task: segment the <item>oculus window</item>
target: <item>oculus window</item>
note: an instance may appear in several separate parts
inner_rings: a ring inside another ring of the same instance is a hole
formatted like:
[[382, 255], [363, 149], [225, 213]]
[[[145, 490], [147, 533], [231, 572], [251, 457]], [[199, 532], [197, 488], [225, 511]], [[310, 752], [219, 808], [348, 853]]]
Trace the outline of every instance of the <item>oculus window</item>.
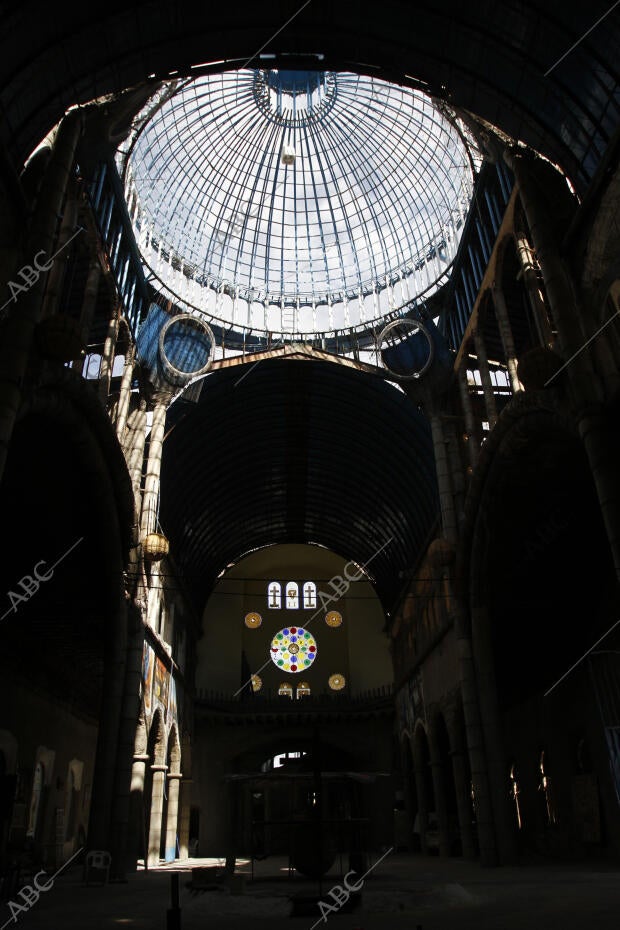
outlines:
[[293, 626], [284, 628], [273, 637], [270, 648], [270, 655], [273, 662], [280, 670], [293, 673], [305, 671], [312, 665], [317, 655], [317, 645], [313, 636], [305, 629]]

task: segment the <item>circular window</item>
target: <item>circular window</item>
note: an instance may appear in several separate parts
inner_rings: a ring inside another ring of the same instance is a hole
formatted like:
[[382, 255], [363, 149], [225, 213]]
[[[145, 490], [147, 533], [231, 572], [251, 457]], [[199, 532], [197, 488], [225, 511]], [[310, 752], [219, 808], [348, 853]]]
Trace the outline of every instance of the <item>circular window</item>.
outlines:
[[245, 617], [245, 626], [251, 629], [258, 628], [262, 623], [262, 618], [260, 614], [255, 612], [250, 612]]
[[205, 374], [210, 368], [214, 358], [215, 338], [210, 326], [202, 319], [185, 314], [178, 314], [167, 321], [162, 328], [159, 337], [159, 356], [165, 377], [172, 385], [183, 386], [191, 379]]
[[251, 683], [253, 691], [255, 692], [259, 691], [262, 687], [262, 680], [259, 675], [253, 674], [251, 677]]
[[377, 344], [380, 351], [383, 364], [391, 373], [405, 380], [418, 379], [425, 374], [434, 358], [434, 345], [430, 334], [426, 327], [418, 320], [412, 319], [399, 319], [388, 324], [381, 333], [377, 340]]
[[338, 691], [343, 689], [346, 684], [346, 680], [344, 676], [340, 673], [336, 673], [329, 677], [328, 682], [330, 689]]
[[339, 627], [342, 623], [342, 615], [337, 611], [329, 611], [325, 617], [325, 621], [327, 625], [333, 628]]
[[294, 673], [302, 672], [309, 668], [317, 656], [317, 645], [313, 636], [307, 630], [293, 626], [283, 629], [276, 634], [271, 642], [270, 655], [273, 662], [281, 670]]

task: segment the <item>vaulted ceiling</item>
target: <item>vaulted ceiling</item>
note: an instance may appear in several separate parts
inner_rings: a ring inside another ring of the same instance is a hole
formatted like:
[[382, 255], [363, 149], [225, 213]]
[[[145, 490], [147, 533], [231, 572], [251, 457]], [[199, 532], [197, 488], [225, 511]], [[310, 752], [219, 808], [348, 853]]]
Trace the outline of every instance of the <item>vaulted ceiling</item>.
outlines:
[[250, 550], [277, 543], [318, 543], [367, 568], [385, 609], [391, 609], [403, 585], [400, 574], [412, 566], [437, 518], [438, 504], [429, 422], [409, 398], [381, 378], [327, 362], [273, 359], [249, 367], [226, 369], [206, 375], [198, 402], [177, 401], [169, 411], [163, 457], [161, 522], [171, 541], [173, 551], [200, 611], [219, 573]]
[[68, 106], [151, 80], [199, 72], [191, 66], [219, 60], [217, 67], [240, 67], [250, 59], [256, 67], [264, 66], [256, 56], [259, 50], [272, 56], [268, 66], [358, 71], [421, 86], [453, 106], [467, 110], [560, 163], [580, 189], [586, 187], [619, 120], [618, 55], [620, 44], [620, 8], [610, 12], [610, 0], [559, 4], [554, 0], [476, 0], [465, 5], [459, 0], [436, 2], [341, 0], [337, 2], [285, 0], [266, 4], [238, 0], [234, 5], [147, 0], [130, 3], [107, 0], [106, 4], [56, 3], [25, 0], [3, 4], [0, 67], [0, 139], [17, 168]]

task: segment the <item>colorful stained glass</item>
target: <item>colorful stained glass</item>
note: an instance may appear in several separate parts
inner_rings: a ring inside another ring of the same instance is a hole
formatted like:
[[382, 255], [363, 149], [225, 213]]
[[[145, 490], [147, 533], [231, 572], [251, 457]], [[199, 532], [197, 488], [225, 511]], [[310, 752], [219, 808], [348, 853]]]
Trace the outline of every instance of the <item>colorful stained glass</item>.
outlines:
[[262, 618], [260, 614], [255, 612], [250, 612], [245, 617], [245, 626], [251, 629], [258, 628], [262, 623]]
[[325, 617], [325, 621], [327, 625], [334, 628], [339, 627], [342, 623], [342, 615], [337, 611], [329, 611]]
[[274, 636], [270, 648], [270, 656], [275, 665], [286, 672], [297, 673], [307, 670], [317, 656], [317, 644], [311, 634], [303, 628], [293, 626], [285, 628]]

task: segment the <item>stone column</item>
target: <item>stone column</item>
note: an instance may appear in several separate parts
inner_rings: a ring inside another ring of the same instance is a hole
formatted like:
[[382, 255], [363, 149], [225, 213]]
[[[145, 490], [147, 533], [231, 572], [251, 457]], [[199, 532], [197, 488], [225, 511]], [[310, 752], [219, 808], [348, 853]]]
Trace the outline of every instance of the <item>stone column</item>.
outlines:
[[124, 691], [127, 647], [127, 611], [125, 601], [120, 596], [117, 614], [112, 618], [104, 647], [104, 684], [105, 696], [99, 721], [88, 832], [88, 848], [111, 851], [111, 826], [117, 763], [118, 739]]
[[502, 289], [493, 283], [492, 292], [493, 304], [499, 332], [505, 356], [511, 387], [514, 394], [521, 391], [522, 387], [517, 374], [517, 360], [513, 334], [506, 302]]
[[68, 191], [62, 221], [54, 252], [58, 254], [49, 272], [41, 314], [42, 319], [58, 312], [58, 305], [62, 291], [67, 263], [70, 253], [70, 248], [65, 248], [69, 243], [72, 237], [78, 238], [77, 225], [78, 209], [75, 178], [71, 178], [68, 185]]
[[[35, 327], [39, 320], [47, 275], [47, 271], [42, 271], [26, 292], [17, 294], [15, 302], [20, 306], [9, 305], [0, 342], [0, 481], [3, 474], [13, 429], [22, 401], [22, 391]], [[82, 114], [75, 109], [61, 121], [57, 132], [53, 150], [44, 178], [44, 182], [36, 203], [30, 226], [14, 277], [20, 282], [18, 273], [26, 265], [33, 267], [37, 257], [41, 266], [53, 255], [56, 238], [58, 217], [61, 213], [74, 160], [76, 147], [82, 130]]]
[[[92, 261], [89, 269], [83, 294], [80, 318], [80, 327], [82, 342], [83, 345], [87, 346], [96, 304], [101, 274], [101, 266], [99, 260], [95, 257]], [[72, 368], [82, 373], [84, 365], [84, 359], [80, 358], [72, 363]]]
[[118, 439], [122, 443], [127, 421], [131, 396], [131, 386], [134, 372], [135, 356], [135, 350], [132, 344], [127, 351], [117, 407], [115, 428]]
[[144, 630], [140, 610], [133, 604], [129, 603], [127, 611], [128, 629], [124, 691], [119, 723], [114, 800], [112, 811], [113, 835], [113, 859], [112, 874], [116, 880], [123, 880], [128, 863], [129, 828], [131, 801], [131, 788], [136, 737], [136, 722], [139, 716], [140, 704], [139, 692], [142, 669]]
[[472, 620], [472, 641], [484, 742], [489, 779], [491, 804], [493, 809], [496, 839], [501, 864], [508, 864], [515, 860], [517, 852], [512, 815], [509, 804], [507, 786], [506, 760], [493, 657], [490, 637], [488, 611], [485, 606], [476, 606], [471, 608]]
[[467, 768], [464, 749], [451, 752], [453, 776], [455, 787], [463, 858], [475, 859], [476, 855], [472, 821], [472, 805], [470, 791], [470, 786], [467, 776]]
[[144, 815], [144, 790], [146, 774], [146, 766], [150, 758], [148, 753], [134, 753], [133, 760], [131, 778], [130, 819], [129, 826], [129, 838], [127, 864], [127, 870], [135, 871], [137, 864], [137, 859], [147, 856]]
[[152, 793], [148, 847], [148, 868], [157, 867], [160, 861], [160, 853], [165, 783], [168, 766], [163, 764], [156, 764], [151, 766], [152, 774]]
[[459, 433], [463, 430], [458, 428], [463, 423], [460, 418], [451, 417], [447, 420], [443, 419], [444, 433], [447, 437], [447, 448], [451, 472], [455, 507], [457, 515], [457, 532], [460, 531], [463, 515], [463, 510], [466, 493], [466, 479], [461, 454], [461, 447]]
[[618, 580], [620, 580], [620, 484], [617, 477], [620, 469], [619, 455], [614, 451], [615, 427], [606, 417], [597, 388], [597, 378], [588, 356], [588, 349], [583, 350], [588, 338], [582, 330], [574, 291], [567, 267], [562, 259], [556, 237], [540, 195], [540, 180], [537, 176], [537, 160], [518, 152], [508, 152], [505, 157], [514, 172], [521, 200], [540, 266], [551, 311], [557, 329], [559, 342], [566, 361], [566, 375], [572, 388], [579, 432], [588, 458], [598, 497]]
[[429, 744], [431, 755], [431, 769], [435, 799], [435, 811], [437, 818], [439, 837], [439, 856], [451, 856], [449, 830], [449, 823], [447, 802], [444, 777], [450, 773], [445, 773], [442, 762], [438, 756], [437, 748], [434, 739], [429, 739]]
[[142, 506], [141, 533], [141, 539], [156, 531], [157, 509], [159, 497], [159, 484], [166, 414], [166, 404], [159, 400], [154, 408], [150, 435], [148, 459]]
[[[549, 212], [540, 195], [542, 179], [537, 177], [537, 164], [539, 160], [528, 153], [514, 150], [505, 152], [505, 159], [514, 173], [521, 201], [540, 266], [551, 311], [558, 333], [561, 350], [567, 359], [584, 344], [586, 338], [582, 330], [575, 305], [575, 299], [568, 272], [560, 255], [558, 243], [549, 218]], [[582, 366], [587, 359], [583, 356], [574, 362], [574, 370], [583, 373]]]
[[480, 330], [476, 330], [474, 340], [478, 362], [488, 422], [491, 430], [497, 422], [497, 412], [495, 396], [493, 390], [493, 385], [490, 373], [486, 348], [483, 335]]
[[123, 447], [134, 494], [137, 515], [139, 516], [142, 508], [141, 489], [147, 417], [146, 410], [146, 402], [140, 398], [137, 406], [129, 413], [127, 423], [128, 427]]
[[166, 853], [166, 860], [172, 852], [175, 859], [176, 857], [176, 843], [178, 830], [179, 798], [180, 782], [183, 776], [179, 773], [172, 773], [168, 775], [168, 802], [165, 849]]
[[467, 748], [474, 790], [474, 802], [478, 832], [481, 865], [496, 865], [498, 860], [496, 839], [485, 748], [480, 711], [471, 640], [466, 628], [466, 618], [463, 608], [459, 607], [455, 614], [455, 631], [457, 639], [461, 688], [465, 724]]
[[189, 856], [189, 839], [191, 804], [191, 798], [193, 779], [189, 778], [183, 778], [181, 785], [181, 795], [179, 833], [179, 859], [187, 859]]
[[115, 308], [112, 313], [109, 322], [100, 365], [98, 390], [99, 396], [104, 406], [106, 405], [110, 389], [114, 358], [119, 326], [119, 311]]
[[431, 412], [430, 418], [436, 470], [439, 492], [443, 535], [449, 542], [455, 542], [457, 537], [457, 524], [450, 468], [447, 449], [447, 441], [444, 435], [441, 418], [435, 413]]
[[547, 314], [547, 309], [539, 283], [534, 254], [524, 232], [518, 232], [515, 237], [516, 249], [522, 273], [523, 280], [530, 304], [535, 323], [541, 344], [548, 347], [552, 346], [554, 338]]
[[419, 760], [414, 755], [414, 773], [418, 803], [418, 818], [421, 849], [422, 853], [427, 854], [428, 850], [427, 838], [426, 834], [428, 826], [428, 798], [426, 789], [425, 774], [424, 770]]
[[474, 417], [469, 390], [467, 376], [467, 369], [465, 360], [463, 360], [457, 374], [463, 412], [464, 416], [465, 430], [468, 437], [466, 444], [472, 469], [476, 466], [478, 456], [478, 452], [476, 438], [476, 430]]

